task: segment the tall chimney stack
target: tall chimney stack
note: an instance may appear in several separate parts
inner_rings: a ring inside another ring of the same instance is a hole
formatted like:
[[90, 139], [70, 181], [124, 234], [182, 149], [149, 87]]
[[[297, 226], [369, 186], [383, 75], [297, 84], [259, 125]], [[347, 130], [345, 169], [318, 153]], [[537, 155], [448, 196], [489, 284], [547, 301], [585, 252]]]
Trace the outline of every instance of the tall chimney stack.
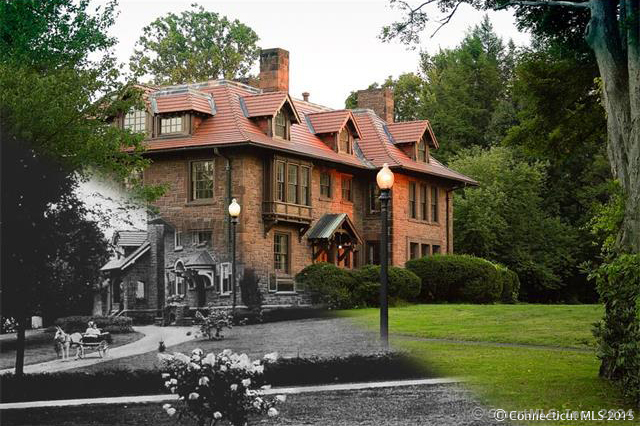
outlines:
[[306, 102], [310, 101], [309, 100], [310, 93], [308, 92], [304, 92], [302, 93], [303, 99]]
[[357, 96], [358, 108], [363, 108], [372, 109], [377, 115], [388, 123], [394, 123], [394, 102], [392, 89], [387, 87], [388, 88], [380, 88], [361, 90], [357, 92]]
[[289, 92], [289, 51], [279, 48], [273, 48], [271, 49], [262, 49], [260, 57], [260, 70], [258, 86], [266, 92], [282, 91]]

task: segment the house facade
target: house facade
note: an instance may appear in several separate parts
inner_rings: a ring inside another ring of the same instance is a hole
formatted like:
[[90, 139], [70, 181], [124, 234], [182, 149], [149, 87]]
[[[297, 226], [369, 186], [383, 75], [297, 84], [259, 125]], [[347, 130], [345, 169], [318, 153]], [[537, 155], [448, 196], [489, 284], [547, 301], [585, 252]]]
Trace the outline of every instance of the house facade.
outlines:
[[[149, 218], [146, 235], [133, 261], [105, 265], [109, 280], [103, 289], [112, 301], [115, 287], [118, 295], [138, 295], [123, 300], [116, 308], [130, 313], [160, 311], [169, 300], [182, 299], [190, 307], [232, 304], [231, 255], [232, 228], [227, 208], [234, 197], [242, 207], [236, 231], [237, 304], [250, 304], [249, 292], [259, 293], [263, 306], [308, 306], [309, 294], [295, 282], [294, 275], [310, 263], [326, 261], [348, 269], [379, 262], [380, 208], [375, 177], [383, 163], [387, 163], [396, 176], [391, 194], [389, 246], [390, 264], [401, 266], [409, 259], [437, 253], [452, 252], [453, 190], [476, 182], [442, 165], [429, 154], [439, 146], [428, 121], [393, 122], [393, 94], [389, 88], [359, 91], [357, 110], [333, 110], [310, 102], [308, 92], [297, 100], [288, 93], [289, 53], [282, 49], [263, 50], [257, 87], [224, 80], [169, 87], [144, 87], [147, 111], [133, 111], [115, 119], [115, 124], [146, 133], [146, 154], [153, 163], [144, 173], [145, 184], [166, 185], [166, 193], [155, 202], [157, 216]], [[101, 310], [111, 312], [115, 306], [106, 304]]]

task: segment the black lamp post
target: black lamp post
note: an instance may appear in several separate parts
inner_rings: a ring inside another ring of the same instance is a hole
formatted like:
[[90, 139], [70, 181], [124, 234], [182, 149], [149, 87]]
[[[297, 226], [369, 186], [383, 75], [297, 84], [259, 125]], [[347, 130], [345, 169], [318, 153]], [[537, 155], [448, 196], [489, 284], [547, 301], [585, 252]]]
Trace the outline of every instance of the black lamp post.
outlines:
[[238, 218], [241, 211], [241, 206], [238, 204], [236, 199], [234, 198], [228, 208], [229, 214], [231, 218], [232, 230], [232, 271], [231, 275], [232, 295], [232, 312], [235, 313], [236, 303], [237, 303], [236, 278], [236, 227], [238, 222]]
[[384, 349], [388, 349], [389, 345], [388, 336], [388, 205], [390, 197], [390, 191], [394, 182], [394, 176], [387, 163], [384, 163], [382, 168], [378, 173], [376, 177], [377, 183], [381, 193], [379, 198], [381, 202], [381, 232], [380, 251], [381, 273], [380, 300], [380, 335], [381, 343]]

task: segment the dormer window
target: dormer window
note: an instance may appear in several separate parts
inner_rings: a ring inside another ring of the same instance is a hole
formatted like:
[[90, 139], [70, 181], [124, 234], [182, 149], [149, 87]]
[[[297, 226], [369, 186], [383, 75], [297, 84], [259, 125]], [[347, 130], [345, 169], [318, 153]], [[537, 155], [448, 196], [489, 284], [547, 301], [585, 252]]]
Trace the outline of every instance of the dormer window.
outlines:
[[339, 152], [350, 154], [351, 154], [352, 150], [351, 147], [351, 136], [349, 130], [345, 127], [339, 134], [338, 140]]
[[284, 111], [282, 109], [274, 116], [274, 128], [273, 132], [276, 137], [287, 140], [290, 140], [290, 130], [289, 132], [290, 126], [289, 121]]
[[160, 134], [162, 135], [178, 133], [184, 133], [184, 116], [175, 116], [173, 117], [160, 117]]
[[125, 114], [123, 121], [123, 128], [131, 131], [135, 133], [142, 132], [146, 132], [146, 111], [142, 110], [136, 110], [134, 109]]
[[417, 145], [417, 161], [424, 162], [428, 162], [428, 152], [426, 143], [423, 136], [419, 141]]

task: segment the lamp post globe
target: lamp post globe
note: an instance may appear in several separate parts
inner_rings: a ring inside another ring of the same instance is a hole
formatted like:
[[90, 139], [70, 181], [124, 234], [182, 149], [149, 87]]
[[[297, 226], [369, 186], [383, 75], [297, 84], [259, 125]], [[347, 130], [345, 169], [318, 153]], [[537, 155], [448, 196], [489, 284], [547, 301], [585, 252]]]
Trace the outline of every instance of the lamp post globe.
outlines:
[[394, 175], [385, 162], [375, 178], [380, 189], [381, 215], [380, 261], [381, 265], [380, 282], [380, 338], [383, 349], [388, 349], [389, 345], [388, 340], [388, 205], [390, 197], [390, 191], [394, 183]]
[[229, 214], [232, 218], [237, 218], [240, 214], [241, 210], [241, 206], [238, 204], [236, 199], [234, 198], [228, 208]]

